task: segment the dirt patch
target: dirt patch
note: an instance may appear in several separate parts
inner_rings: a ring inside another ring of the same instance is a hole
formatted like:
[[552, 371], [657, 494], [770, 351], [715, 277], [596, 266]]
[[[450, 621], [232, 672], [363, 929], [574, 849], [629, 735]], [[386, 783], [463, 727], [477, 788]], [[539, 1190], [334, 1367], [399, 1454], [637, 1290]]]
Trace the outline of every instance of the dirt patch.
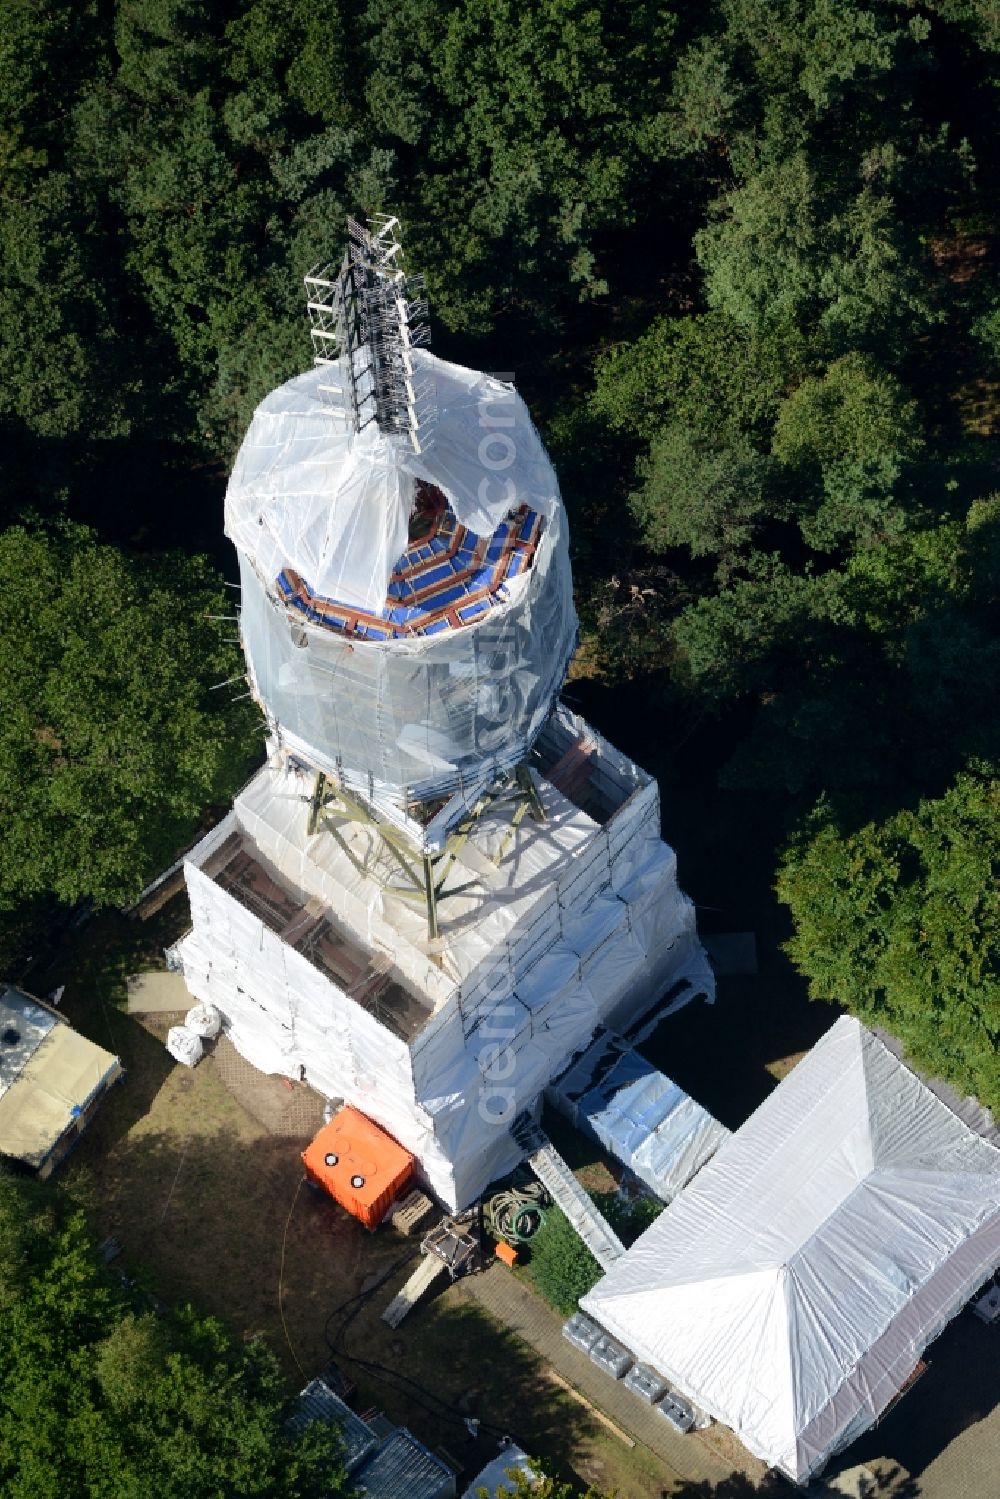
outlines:
[[321, 1127], [326, 1100], [307, 1085], [284, 1078], [265, 1076], [241, 1056], [226, 1036], [220, 1036], [213, 1046], [209, 1060], [217, 1071], [220, 1079], [232, 1095], [261, 1126], [271, 1134], [290, 1137], [304, 1136], [307, 1143]]
[[766, 1064], [765, 1071], [777, 1082], [781, 1082], [807, 1053], [806, 1051], [798, 1051], [786, 1056], [780, 1057]]

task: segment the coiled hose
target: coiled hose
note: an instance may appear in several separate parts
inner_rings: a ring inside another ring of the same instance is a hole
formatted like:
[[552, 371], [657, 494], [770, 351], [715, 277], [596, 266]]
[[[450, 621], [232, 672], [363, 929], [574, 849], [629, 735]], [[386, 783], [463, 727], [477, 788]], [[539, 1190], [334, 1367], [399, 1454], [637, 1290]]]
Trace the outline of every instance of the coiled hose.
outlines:
[[528, 1242], [538, 1231], [546, 1221], [543, 1205], [547, 1195], [541, 1182], [533, 1182], [519, 1188], [510, 1188], [495, 1195], [485, 1204], [485, 1214], [487, 1225], [494, 1239], [515, 1245]]

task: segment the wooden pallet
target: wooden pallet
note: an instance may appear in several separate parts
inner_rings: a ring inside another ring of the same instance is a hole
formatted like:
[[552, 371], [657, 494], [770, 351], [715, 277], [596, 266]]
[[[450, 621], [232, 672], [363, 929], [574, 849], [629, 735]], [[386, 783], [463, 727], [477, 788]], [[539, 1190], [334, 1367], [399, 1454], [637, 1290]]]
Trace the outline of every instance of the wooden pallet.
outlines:
[[390, 1216], [390, 1222], [397, 1231], [407, 1236], [422, 1230], [436, 1210], [434, 1202], [423, 1192], [415, 1189], [406, 1195], [393, 1209]]

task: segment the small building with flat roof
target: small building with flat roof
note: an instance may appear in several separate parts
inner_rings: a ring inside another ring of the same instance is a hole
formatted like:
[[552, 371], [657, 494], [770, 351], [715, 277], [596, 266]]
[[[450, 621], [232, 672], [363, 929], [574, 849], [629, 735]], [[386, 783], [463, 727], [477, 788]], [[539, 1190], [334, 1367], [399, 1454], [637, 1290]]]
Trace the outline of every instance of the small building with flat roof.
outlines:
[[456, 1492], [455, 1474], [451, 1468], [422, 1444], [404, 1427], [399, 1427], [351, 1477], [364, 1499], [454, 1499]]
[[297, 1432], [302, 1431], [315, 1420], [331, 1421], [339, 1425], [344, 1445], [344, 1465], [350, 1475], [378, 1448], [379, 1438], [371, 1427], [358, 1415], [320, 1377], [311, 1380], [299, 1396], [294, 1413], [288, 1420], [288, 1427]]
[[0, 984], [0, 1156], [19, 1164], [46, 1179], [76, 1143], [108, 1089], [125, 1075], [119, 1059], [79, 1034], [57, 1010], [13, 985]]
[[344, 1463], [356, 1491], [364, 1499], [455, 1499], [456, 1481], [453, 1469], [421, 1443], [404, 1427], [395, 1427], [380, 1417], [364, 1420], [333, 1392], [321, 1376], [312, 1380], [299, 1395], [295, 1409], [287, 1423], [292, 1430], [300, 1431], [316, 1420], [331, 1421], [339, 1425], [344, 1445]]

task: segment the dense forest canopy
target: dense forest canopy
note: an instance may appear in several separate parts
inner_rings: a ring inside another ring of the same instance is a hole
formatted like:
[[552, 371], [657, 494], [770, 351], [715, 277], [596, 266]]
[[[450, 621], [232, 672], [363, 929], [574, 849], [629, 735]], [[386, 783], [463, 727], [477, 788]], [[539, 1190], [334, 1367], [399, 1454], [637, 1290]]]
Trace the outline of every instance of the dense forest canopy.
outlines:
[[[900, 1032], [916, 1059], [1000, 1103], [997, 929], [1000, 510], [996, 439], [1000, 416], [1000, 23], [993, 0], [718, 0], [698, 5], [562, 0], [233, 0], [209, 6], [194, 0], [1, 0], [0, 46], [0, 422], [5, 574], [1, 680], [15, 707], [0, 741], [0, 808], [13, 842], [0, 868], [0, 897], [14, 927], [27, 899], [118, 899], [141, 883], [183, 820], [231, 787], [250, 729], [208, 689], [227, 674], [223, 640], [178, 627], [174, 661], [157, 620], [187, 617], [212, 588], [205, 566], [176, 556], [217, 546], [223, 475], [256, 400], [307, 362], [300, 278], [339, 249], [344, 215], [391, 209], [402, 217], [410, 263], [427, 275], [440, 354], [516, 374], [558, 463], [571, 517], [589, 663], [609, 681], [642, 680], [648, 704], [696, 724], [725, 785], [784, 800], [792, 835], [775, 876], [796, 923], [791, 953], [814, 990]], [[109, 826], [146, 807], [121, 867], [68, 870], [53, 852], [87, 840], [95, 814]], [[179, 692], [177, 727], [102, 779], [95, 726], [117, 699], [116, 734], [141, 721], [164, 726]], [[123, 589], [130, 618], [81, 607], [90, 569], [97, 590]], [[150, 672], [124, 672], [117, 629], [134, 630]]]

